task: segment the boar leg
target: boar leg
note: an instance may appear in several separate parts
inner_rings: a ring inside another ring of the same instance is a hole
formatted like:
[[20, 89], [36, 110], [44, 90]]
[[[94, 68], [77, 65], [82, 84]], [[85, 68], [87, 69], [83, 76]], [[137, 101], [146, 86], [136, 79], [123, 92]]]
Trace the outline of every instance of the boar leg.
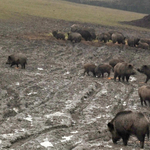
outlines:
[[140, 94], [140, 99], [142, 107], [143, 105], [143, 101], [144, 101], [145, 105], [147, 105], [145, 101], [145, 100], [143, 100], [143, 99]]
[[117, 74], [115, 72], [114, 75], [114, 81], [116, 81]]
[[126, 80], [128, 83], [129, 77], [129, 76], [126, 76]]
[[129, 136], [129, 134], [125, 134], [125, 136], [124, 134], [122, 138], [123, 140], [123, 144], [126, 146], [128, 142], [130, 134]]
[[143, 148], [144, 148], [144, 141], [140, 141], [140, 147]]
[[145, 82], [146, 83], [147, 83], [149, 79], [148, 75]]
[[144, 100], [144, 104], [147, 106], [146, 100]]
[[124, 78], [125, 78], [123, 75], [122, 80], [124, 83]]
[[121, 80], [120, 81], [121, 77], [121, 76], [118, 76], [119, 80], [120, 82]]
[[22, 69], [25, 69], [25, 64], [21, 64]]
[[96, 74], [94, 70], [93, 72], [93, 76], [97, 77], [96, 76]]
[[143, 148], [144, 148], [144, 145], [145, 135], [137, 135], [137, 137], [140, 142], [140, 147]]
[[12, 62], [10, 67], [11, 67], [16, 64], [18, 69], [18, 63]]

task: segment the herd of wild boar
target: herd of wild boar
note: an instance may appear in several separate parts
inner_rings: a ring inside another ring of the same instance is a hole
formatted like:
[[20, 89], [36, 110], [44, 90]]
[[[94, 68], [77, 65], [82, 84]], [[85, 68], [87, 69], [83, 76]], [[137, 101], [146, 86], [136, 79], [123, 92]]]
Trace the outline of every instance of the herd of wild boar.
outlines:
[[[149, 122], [147, 118], [142, 113], [138, 112], [127, 111], [123, 111], [118, 113], [112, 121], [107, 124], [108, 128], [112, 135], [112, 139], [113, 143], [115, 143], [120, 139], [122, 138], [124, 146], [125, 145], [127, 145], [128, 140], [131, 134], [135, 135], [138, 139], [140, 143], [141, 148], [145, 147], [144, 146], [145, 135], [147, 135], [149, 139]], [[113, 59], [109, 61], [109, 64], [99, 64], [97, 67], [95, 64], [91, 63], [86, 64], [82, 67], [84, 67], [84, 75], [86, 72], [89, 76], [89, 72], [93, 73], [94, 78], [95, 77], [104, 77], [104, 73], [107, 73], [109, 78], [111, 71], [111, 69], [114, 73], [114, 80], [116, 81], [117, 76], [119, 81], [123, 80], [124, 82], [125, 78], [128, 83], [130, 76], [136, 74], [136, 70], [134, 68], [132, 64], [128, 63], [121, 59]], [[138, 92], [140, 99], [142, 107], [143, 105], [143, 101], [146, 106], [147, 106], [146, 100], [147, 101], [148, 101], [150, 105], [150, 86], [143, 85], [145, 86], [141, 86], [138, 90]], [[144, 73], [147, 77], [145, 84], [150, 78], [150, 66], [146, 65], [144, 65], [137, 69], [140, 73]]]
[[[112, 138], [113, 143], [117, 143], [118, 140], [121, 139], [123, 140], [123, 145], [127, 145], [129, 138], [132, 134], [136, 136], [140, 142], [140, 147], [143, 148], [144, 146], [145, 136], [147, 135], [149, 139], [149, 121], [143, 113], [139, 112], [126, 111], [122, 111], [122, 112], [117, 113], [115, 117], [107, 124], [109, 131], [111, 132]], [[135, 70], [133, 65], [121, 59], [117, 58], [110, 60], [108, 64], [99, 64], [97, 67], [95, 64], [91, 63], [86, 64], [83, 66], [84, 70], [84, 76], [86, 72], [89, 76], [90, 71], [92, 73], [94, 77], [101, 77], [103, 78], [105, 73], [107, 73], [108, 78], [110, 76], [111, 72], [114, 72], [114, 80], [115, 82], [118, 77], [119, 82], [120, 80], [128, 82], [131, 75], [135, 75], [136, 74], [136, 70], [141, 73], [145, 74], [147, 78], [146, 79], [145, 83], [147, 83], [150, 78], [150, 65], [145, 65], [141, 66], [141, 68], [136, 69]], [[110, 40], [114, 43], [118, 42], [120, 44], [125, 44], [125, 40], [127, 40], [127, 44], [130, 46], [143, 48], [145, 49], [149, 49], [150, 40], [147, 39], [131, 38], [126, 39], [122, 33], [118, 32], [113, 32], [103, 33], [99, 35], [96, 36], [94, 29], [90, 28], [82, 28], [81, 26], [77, 25], [72, 25], [71, 27], [71, 31], [68, 35], [68, 40], [75, 43], [80, 42], [83, 37], [86, 41], [90, 41], [97, 38], [97, 40], [107, 42]], [[24, 54], [18, 53], [20, 54], [13, 54], [9, 56], [8, 57], [6, 64], [10, 64], [10, 68], [14, 65], [19, 66], [20, 64], [22, 69], [25, 69], [25, 65], [27, 64], [27, 58]], [[140, 99], [142, 107], [143, 105], [143, 101], [145, 105], [147, 105], [146, 101], [150, 102], [150, 86], [149, 86], [143, 85], [145, 86], [141, 86], [138, 90], [138, 92]], [[53, 31], [52, 33], [55, 38], [65, 40], [65, 34], [61, 33], [57, 31]]]
[[[81, 41], [82, 39], [82, 38], [87, 41], [97, 40], [106, 43], [110, 41], [111, 39], [112, 43], [125, 44], [127, 43], [128, 46], [135, 47], [139, 48], [148, 49], [150, 48], [150, 39], [141, 39], [137, 37], [125, 37], [121, 32], [115, 31], [110, 31], [105, 33], [101, 33], [96, 35], [95, 30], [93, 28], [89, 27], [82, 27], [82, 26], [77, 24], [73, 24], [71, 27], [71, 32], [67, 33], [67, 40], [71, 40], [69, 41], [76, 43]], [[56, 30], [51, 32], [56, 39], [60, 39], [65, 40], [65, 34], [57, 31]]]

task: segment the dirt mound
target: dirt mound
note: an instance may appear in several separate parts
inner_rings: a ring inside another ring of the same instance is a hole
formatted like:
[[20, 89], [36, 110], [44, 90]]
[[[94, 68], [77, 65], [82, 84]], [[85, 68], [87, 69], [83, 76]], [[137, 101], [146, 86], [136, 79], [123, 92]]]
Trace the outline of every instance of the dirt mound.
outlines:
[[149, 29], [150, 27], [150, 15], [148, 15], [146, 16], [141, 19], [135, 20], [128, 22], [123, 22], [123, 23], [131, 25], [140, 27], [147, 28]]

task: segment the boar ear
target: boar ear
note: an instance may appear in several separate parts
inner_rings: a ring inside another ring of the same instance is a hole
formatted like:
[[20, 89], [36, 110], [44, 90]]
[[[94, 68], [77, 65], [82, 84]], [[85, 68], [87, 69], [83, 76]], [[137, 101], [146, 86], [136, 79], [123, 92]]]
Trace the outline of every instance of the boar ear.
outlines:
[[130, 64], [129, 63], [128, 68], [132, 69], [134, 67]]
[[110, 121], [107, 125], [109, 129], [113, 130], [114, 128], [113, 124], [112, 124]]

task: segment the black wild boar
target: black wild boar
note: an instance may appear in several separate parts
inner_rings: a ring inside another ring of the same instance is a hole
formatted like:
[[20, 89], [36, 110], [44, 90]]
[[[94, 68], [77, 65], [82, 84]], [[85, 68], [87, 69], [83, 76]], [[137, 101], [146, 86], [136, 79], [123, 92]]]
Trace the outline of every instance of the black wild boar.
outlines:
[[87, 41], [88, 40], [93, 40], [97, 37], [96, 36], [94, 28], [90, 27], [84, 27], [81, 25], [77, 24], [73, 24], [71, 27], [71, 32], [76, 32], [81, 34], [83, 38]]
[[94, 76], [96, 76], [95, 71], [96, 65], [92, 63], [87, 63], [89, 64], [85, 64], [84, 67], [84, 76], [86, 72], [89, 76], [89, 72], [92, 72]]
[[114, 72], [114, 67], [117, 63], [121, 62], [125, 62], [124, 61], [123, 59], [115, 58], [113, 60], [112, 58], [109, 62], [109, 65], [111, 65], [113, 69]]
[[86, 29], [90, 32], [92, 40], [95, 40], [96, 38], [96, 36], [94, 28], [90, 27], [89, 27]]
[[109, 78], [112, 67], [108, 64], [101, 64], [99, 65], [95, 68], [95, 72], [96, 76], [100, 77], [102, 74], [102, 77], [104, 77], [104, 73], [107, 73]]
[[149, 103], [150, 105], [150, 86], [146, 86], [144, 85], [140, 87], [139, 86], [138, 92], [140, 99], [142, 107], [143, 105], [143, 100], [144, 102], [147, 107], [146, 99]]
[[87, 41], [91, 41], [92, 40], [92, 36], [90, 32], [87, 30], [79, 30], [78, 34], [79, 32], [83, 38]]
[[132, 37], [127, 39], [128, 46], [135, 47], [136, 47], [137, 44], [138, 46], [140, 39], [138, 38]]
[[62, 33], [58, 33], [58, 31], [54, 31], [52, 32], [53, 36], [57, 39], [60, 39], [65, 40], [65, 35]]
[[122, 111], [122, 112], [117, 113], [115, 117], [112, 120], [112, 121], [107, 124], [108, 128], [112, 135], [112, 142], [116, 144], [118, 140], [122, 138], [123, 142], [124, 145], [126, 146], [128, 142], [130, 135], [135, 135], [140, 142], [140, 147], [143, 148], [144, 148], [144, 146], [145, 136], [147, 135], [149, 139], [149, 122], [147, 118], [145, 117], [143, 113], [139, 112], [126, 111]]
[[133, 65], [125, 62], [119, 62], [121, 63], [117, 63], [114, 68], [114, 80], [116, 81], [117, 76], [119, 78], [119, 82], [121, 77], [123, 82], [125, 77], [126, 77], [126, 79], [127, 83], [128, 81], [130, 76], [136, 74], [135, 70], [134, 69]]
[[68, 40], [72, 41], [70, 42], [75, 42], [76, 43], [81, 41], [82, 37], [80, 33], [72, 32], [73, 33], [68, 33]]
[[10, 67], [14, 66], [12, 65], [17, 65], [17, 68], [20, 63], [22, 69], [25, 69], [25, 65], [27, 64], [27, 59], [25, 55], [21, 54], [13, 54], [9, 56], [8, 57], [6, 64], [11, 64]]
[[145, 83], [147, 83], [150, 78], [150, 65], [144, 65], [142, 66], [140, 67], [142, 68], [138, 68], [137, 71], [146, 75], [147, 77]]
[[118, 44], [122, 44], [120, 43], [125, 44], [125, 38], [123, 34], [118, 32], [117, 33], [113, 33], [111, 37], [112, 39], [113, 44], [114, 43], [118, 42]]

